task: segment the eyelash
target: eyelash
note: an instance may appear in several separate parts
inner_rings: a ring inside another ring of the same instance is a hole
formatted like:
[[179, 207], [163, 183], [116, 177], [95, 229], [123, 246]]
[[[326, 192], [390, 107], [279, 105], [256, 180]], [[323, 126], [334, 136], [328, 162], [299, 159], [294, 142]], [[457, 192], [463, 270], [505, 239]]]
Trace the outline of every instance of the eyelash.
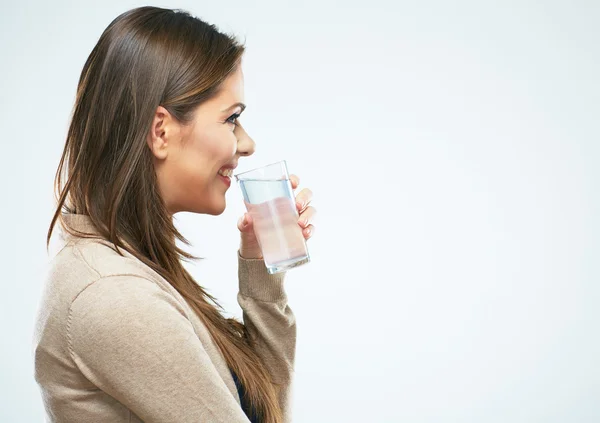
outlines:
[[[235, 120], [237, 120], [240, 116], [241, 115], [237, 113], [232, 115], [225, 121], [231, 123], [235, 125], [236, 125]], [[234, 121], [231, 121], [232, 117]]]

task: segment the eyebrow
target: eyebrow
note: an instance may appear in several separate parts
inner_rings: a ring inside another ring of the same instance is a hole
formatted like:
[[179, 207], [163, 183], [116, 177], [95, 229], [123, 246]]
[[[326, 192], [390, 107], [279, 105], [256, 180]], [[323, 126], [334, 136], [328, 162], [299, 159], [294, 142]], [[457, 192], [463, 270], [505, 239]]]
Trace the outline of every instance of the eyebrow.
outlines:
[[221, 111], [224, 112], [229, 111], [237, 107], [241, 107], [241, 112], [242, 112], [246, 109], [246, 105], [244, 103], [238, 102], [223, 110]]

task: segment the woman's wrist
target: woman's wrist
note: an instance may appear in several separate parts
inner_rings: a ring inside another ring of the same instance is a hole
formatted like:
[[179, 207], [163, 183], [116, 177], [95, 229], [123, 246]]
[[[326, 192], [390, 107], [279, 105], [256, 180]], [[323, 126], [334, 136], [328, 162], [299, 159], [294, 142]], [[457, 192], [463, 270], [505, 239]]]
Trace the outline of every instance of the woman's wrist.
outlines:
[[260, 245], [254, 235], [254, 232], [250, 236], [243, 234], [240, 239], [239, 249], [241, 257], [247, 259], [262, 259], [263, 257]]
[[239, 252], [240, 256], [245, 259], [263, 259], [262, 253], [261, 253], [260, 249], [253, 249], [240, 247]]

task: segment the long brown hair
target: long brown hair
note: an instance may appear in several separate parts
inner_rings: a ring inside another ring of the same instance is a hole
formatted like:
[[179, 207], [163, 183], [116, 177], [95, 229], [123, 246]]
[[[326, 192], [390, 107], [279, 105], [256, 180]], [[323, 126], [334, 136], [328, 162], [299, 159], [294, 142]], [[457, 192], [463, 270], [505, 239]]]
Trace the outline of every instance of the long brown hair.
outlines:
[[102, 238], [109, 240], [120, 254], [119, 247], [127, 250], [166, 279], [186, 300], [205, 324], [228, 364], [243, 384], [249, 402], [262, 422], [280, 423], [283, 419], [278, 399], [279, 390], [254, 348], [252, 339], [242, 323], [232, 318], [227, 319], [221, 314], [222, 308], [215, 299], [201, 287], [183, 267], [182, 260], [198, 259], [176, 246], [176, 239], [191, 245], [177, 230], [159, 193], [151, 152], [145, 141], [156, 109], [160, 104], [182, 123], [190, 122], [195, 108], [219, 93], [222, 82], [240, 66], [245, 47], [232, 36], [219, 32], [217, 28], [179, 9], [172, 10], [155, 7], [140, 7], [121, 14], [103, 32], [83, 67], [63, 153], [55, 176], [55, 187], [58, 204], [47, 233], [47, 246], [57, 219], [67, 232], [80, 236], [86, 235], [69, 227], [62, 218], [62, 212], [88, 215]]

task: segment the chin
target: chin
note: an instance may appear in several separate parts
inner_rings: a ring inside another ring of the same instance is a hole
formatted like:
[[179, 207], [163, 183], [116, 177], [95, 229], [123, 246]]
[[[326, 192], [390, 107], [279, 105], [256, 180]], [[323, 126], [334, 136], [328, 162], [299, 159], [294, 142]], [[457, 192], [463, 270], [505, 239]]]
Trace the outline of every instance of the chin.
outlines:
[[220, 192], [206, 192], [206, 190], [204, 195], [200, 195], [193, 199], [196, 201], [185, 203], [182, 208], [189, 212], [199, 214], [205, 214], [217, 216], [222, 214], [226, 208], [226, 198], [224, 193]]
[[220, 215], [225, 211], [225, 207], [224, 207], [222, 208], [221, 208], [217, 210], [216, 210], [212, 213], [209, 214], [216, 216]]
[[226, 202], [224, 198], [223, 200], [209, 204], [204, 204], [196, 208], [195, 212], [201, 214], [207, 214], [216, 216], [220, 215], [224, 212], [226, 207]]

